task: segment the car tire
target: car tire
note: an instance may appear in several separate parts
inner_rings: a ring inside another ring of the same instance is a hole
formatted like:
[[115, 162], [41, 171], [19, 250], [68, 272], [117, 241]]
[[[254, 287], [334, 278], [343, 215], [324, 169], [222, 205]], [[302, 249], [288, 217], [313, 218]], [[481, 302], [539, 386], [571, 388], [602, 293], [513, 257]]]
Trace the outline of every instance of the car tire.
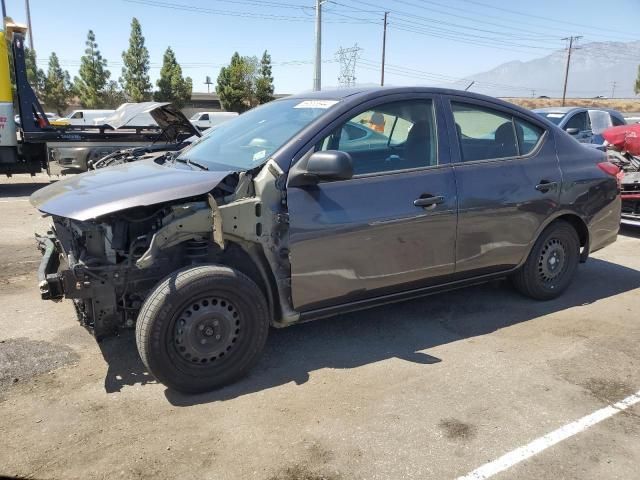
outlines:
[[229, 384], [246, 374], [257, 361], [266, 342], [270, 323], [266, 299], [257, 284], [242, 273], [224, 266], [214, 265], [204, 265], [186, 268], [171, 274], [155, 287], [144, 302], [139, 314], [136, 327], [136, 342], [141, 359], [151, 374], [160, 382], [174, 390], [186, 393], [201, 393]]
[[529, 297], [540, 300], [549, 300], [558, 297], [570, 284], [577, 268], [580, 252], [580, 243], [578, 235], [573, 226], [562, 220], [557, 220], [551, 224], [544, 230], [535, 243], [525, 263], [512, 277], [512, 281], [517, 290]]

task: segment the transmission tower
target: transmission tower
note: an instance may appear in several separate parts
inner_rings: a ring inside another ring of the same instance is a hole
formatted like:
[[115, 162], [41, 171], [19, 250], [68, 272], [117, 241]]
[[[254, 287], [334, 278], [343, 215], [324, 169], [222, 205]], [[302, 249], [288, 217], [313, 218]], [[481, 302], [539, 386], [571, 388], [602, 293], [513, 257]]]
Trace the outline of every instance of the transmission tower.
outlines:
[[340, 64], [340, 72], [338, 78], [339, 85], [342, 87], [350, 87], [355, 86], [356, 78], [355, 73], [357, 61], [359, 59], [362, 48], [358, 47], [357, 42], [353, 47], [345, 48], [341, 47], [336, 53], [336, 58]]

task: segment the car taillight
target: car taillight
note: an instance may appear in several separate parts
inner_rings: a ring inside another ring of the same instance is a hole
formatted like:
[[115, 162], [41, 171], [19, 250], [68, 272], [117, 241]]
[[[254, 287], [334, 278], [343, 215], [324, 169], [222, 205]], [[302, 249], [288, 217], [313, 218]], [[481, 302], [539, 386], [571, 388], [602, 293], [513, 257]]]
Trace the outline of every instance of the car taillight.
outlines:
[[622, 179], [624, 175], [624, 171], [614, 164], [608, 161], [604, 161], [606, 162], [601, 162], [597, 164], [600, 169], [607, 174], [615, 177], [619, 188], [621, 185]]

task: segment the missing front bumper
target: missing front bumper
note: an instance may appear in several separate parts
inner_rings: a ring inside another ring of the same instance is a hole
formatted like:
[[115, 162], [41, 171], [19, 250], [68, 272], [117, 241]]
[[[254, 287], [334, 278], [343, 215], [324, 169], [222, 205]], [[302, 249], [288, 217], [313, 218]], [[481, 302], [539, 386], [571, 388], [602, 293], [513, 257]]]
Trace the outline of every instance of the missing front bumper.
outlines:
[[36, 234], [36, 240], [39, 248], [43, 256], [38, 271], [38, 284], [42, 300], [49, 300], [58, 301], [63, 299], [64, 295], [64, 286], [62, 277], [58, 272], [60, 261], [59, 253], [56, 248], [55, 238], [51, 232], [46, 236], [41, 236]]

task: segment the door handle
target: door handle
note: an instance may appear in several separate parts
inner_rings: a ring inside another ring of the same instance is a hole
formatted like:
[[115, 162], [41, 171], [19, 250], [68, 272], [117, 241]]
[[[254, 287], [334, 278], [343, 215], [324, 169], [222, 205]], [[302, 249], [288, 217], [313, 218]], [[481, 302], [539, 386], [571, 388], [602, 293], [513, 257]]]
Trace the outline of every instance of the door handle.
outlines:
[[429, 194], [424, 194], [419, 198], [414, 200], [413, 204], [417, 207], [430, 207], [444, 202], [444, 196], [433, 196]]
[[541, 180], [539, 184], [535, 186], [535, 189], [540, 192], [545, 193], [551, 190], [553, 190], [557, 189], [559, 183], [546, 180]]

